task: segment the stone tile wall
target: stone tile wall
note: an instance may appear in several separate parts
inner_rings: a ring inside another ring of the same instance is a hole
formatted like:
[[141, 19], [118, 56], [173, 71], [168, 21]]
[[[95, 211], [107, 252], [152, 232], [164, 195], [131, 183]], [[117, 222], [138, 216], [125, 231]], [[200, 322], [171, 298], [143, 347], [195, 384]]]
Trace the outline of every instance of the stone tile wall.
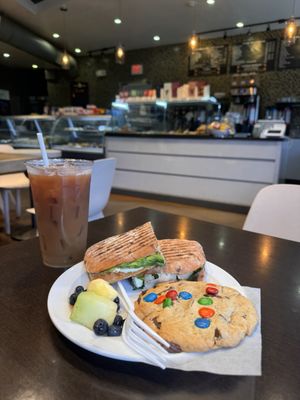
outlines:
[[[113, 53], [100, 56], [90, 57], [78, 57], [79, 72], [76, 80], [89, 83], [90, 103], [98, 106], [109, 107], [120, 87], [126, 83], [144, 80], [156, 86], [164, 82], [179, 81], [183, 83], [194, 78], [188, 77], [188, 51], [187, 44], [176, 44], [167, 46], [162, 46], [126, 52], [126, 62], [123, 66], [115, 64]], [[277, 70], [259, 73], [259, 91], [261, 95], [261, 113], [263, 117], [265, 106], [274, 104], [278, 98], [289, 96], [300, 96], [300, 69], [291, 69], [281, 71]], [[61, 106], [70, 104], [70, 82], [63, 76], [57, 83], [48, 83], [49, 102], [53, 105]], [[203, 77], [211, 86], [211, 93], [220, 92], [229, 93], [232, 75], [228, 73], [224, 75]], [[210, 40], [203, 40], [203, 45], [233, 44], [241, 42], [246, 36], [239, 35], [225, 39], [221, 38]], [[283, 31], [273, 31], [252, 34], [253, 38], [258, 39], [275, 38], [279, 41]], [[144, 64], [144, 75], [137, 77], [130, 76], [130, 68], [131, 64]], [[103, 78], [97, 78], [95, 74], [97, 69], [106, 69], [108, 75]]]

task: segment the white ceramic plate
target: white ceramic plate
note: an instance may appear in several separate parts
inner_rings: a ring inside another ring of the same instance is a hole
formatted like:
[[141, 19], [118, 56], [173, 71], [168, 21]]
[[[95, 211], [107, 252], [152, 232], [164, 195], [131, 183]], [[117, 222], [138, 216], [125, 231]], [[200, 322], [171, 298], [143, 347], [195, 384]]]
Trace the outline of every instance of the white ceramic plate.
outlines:
[[[89, 280], [82, 261], [59, 276], [52, 286], [48, 296], [48, 313], [54, 325], [64, 336], [77, 345], [87, 350], [97, 354], [111, 358], [127, 361], [138, 362], [146, 362], [142, 357], [128, 347], [123, 341], [121, 337], [98, 337], [90, 330], [85, 327], [71, 321], [69, 317], [71, 310], [68, 300], [75, 287], [79, 285], [86, 287]], [[216, 265], [206, 261], [205, 268], [205, 281], [231, 287], [237, 290], [242, 294], [246, 294], [235, 278]], [[125, 281], [124, 284], [128, 293], [133, 300], [138, 297], [139, 291], [133, 291], [129, 283]], [[180, 354], [173, 354], [172, 357], [180, 357]]]

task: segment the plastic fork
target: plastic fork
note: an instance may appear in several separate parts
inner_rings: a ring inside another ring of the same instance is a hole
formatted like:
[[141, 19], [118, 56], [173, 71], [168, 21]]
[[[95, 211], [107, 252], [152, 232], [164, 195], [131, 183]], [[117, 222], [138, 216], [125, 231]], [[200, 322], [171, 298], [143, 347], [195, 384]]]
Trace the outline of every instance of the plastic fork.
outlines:
[[118, 282], [119, 293], [121, 302], [128, 314], [124, 326], [122, 336], [126, 344], [153, 364], [163, 369], [166, 369], [166, 356], [170, 353], [164, 348], [169, 348], [170, 344], [162, 338], [147, 325], [135, 314], [133, 305], [124, 287], [121, 282]]

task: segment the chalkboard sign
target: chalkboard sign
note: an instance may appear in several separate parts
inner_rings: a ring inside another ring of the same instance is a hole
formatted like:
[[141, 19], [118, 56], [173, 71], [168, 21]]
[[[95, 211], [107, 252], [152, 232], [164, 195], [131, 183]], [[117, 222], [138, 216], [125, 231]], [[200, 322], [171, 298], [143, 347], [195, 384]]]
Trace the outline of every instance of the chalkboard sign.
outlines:
[[299, 36], [296, 40], [295, 44], [291, 45], [292, 46], [287, 46], [283, 40], [281, 42], [279, 59], [279, 63], [278, 67], [279, 69], [300, 68], [300, 38]]
[[275, 40], [266, 41], [262, 40], [252, 40], [236, 45], [232, 45], [232, 50], [230, 70], [231, 73], [252, 72], [262, 72], [267, 70], [274, 69], [275, 58], [276, 44]]
[[226, 45], [219, 45], [221, 46], [202, 47], [198, 48], [189, 58], [189, 70], [188, 72], [189, 76], [199, 76], [208, 75], [223, 74], [227, 72], [228, 46]]

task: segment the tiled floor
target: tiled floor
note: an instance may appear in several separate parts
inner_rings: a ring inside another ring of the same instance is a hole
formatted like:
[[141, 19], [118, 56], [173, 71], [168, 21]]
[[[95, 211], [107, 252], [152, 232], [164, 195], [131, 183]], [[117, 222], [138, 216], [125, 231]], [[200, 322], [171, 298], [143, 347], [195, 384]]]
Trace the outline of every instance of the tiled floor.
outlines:
[[[138, 207], [145, 207], [176, 214], [186, 216], [197, 219], [220, 224], [236, 228], [242, 228], [245, 218], [245, 214], [236, 213], [189, 205], [143, 198], [113, 194], [111, 196], [108, 204], [104, 211], [105, 216], [111, 215], [118, 212]], [[31, 218], [29, 214], [24, 211], [22, 217], [16, 220], [15, 215], [13, 210], [11, 216], [12, 234], [15, 235], [29, 230], [31, 226]], [[7, 244], [14, 240], [3, 233], [3, 219], [1, 214], [0, 217], [0, 246]], [[29, 206], [29, 199], [25, 192], [22, 197], [22, 198], [23, 211]]]

